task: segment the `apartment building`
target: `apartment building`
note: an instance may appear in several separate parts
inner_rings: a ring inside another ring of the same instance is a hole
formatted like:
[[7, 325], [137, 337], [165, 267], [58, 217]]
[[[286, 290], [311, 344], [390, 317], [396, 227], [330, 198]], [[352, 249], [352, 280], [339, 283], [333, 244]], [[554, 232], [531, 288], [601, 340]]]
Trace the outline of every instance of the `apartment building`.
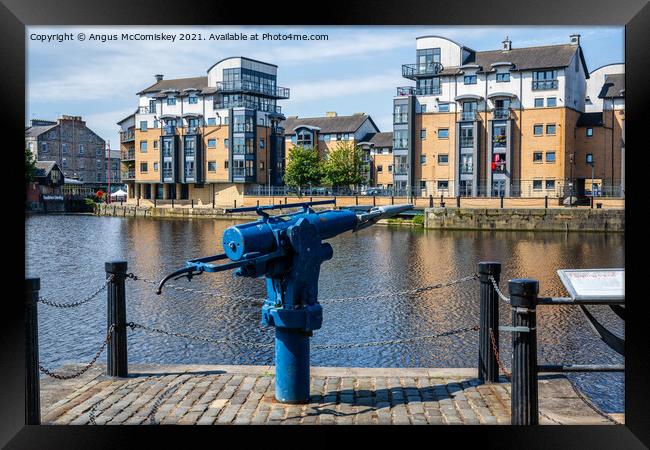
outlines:
[[84, 184], [101, 186], [107, 183], [107, 170], [106, 145], [105, 141], [89, 128], [80, 116], [63, 115], [55, 121], [33, 119], [25, 130], [25, 139], [26, 145], [38, 161], [54, 161], [62, 171], [65, 177], [78, 180]]
[[118, 123], [121, 133], [121, 150], [127, 157], [123, 162], [122, 169], [132, 197], [151, 199], [192, 199], [205, 204], [231, 196], [240, 196], [247, 184], [277, 185], [282, 183], [284, 164], [284, 140], [280, 122], [284, 117], [276, 101], [289, 98], [289, 89], [277, 86], [277, 66], [245, 57], [230, 57], [213, 64], [207, 71], [207, 76], [172, 79], [164, 79], [163, 75], [155, 75], [155, 83], [138, 92], [139, 104], [136, 112]]
[[389, 189], [393, 187], [393, 132], [378, 132], [376, 133], [370, 133], [363, 137], [358, 144], [364, 151], [364, 160], [368, 165], [367, 179], [369, 185]]
[[590, 76], [580, 44], [580, 35], [571, 35], [568, 44], [518, 48], [506, 37], [500, 50], [477, 51], [441, 36], [423, 36], [416, 39], [416, 63], [402, 65], [402, 76], [415, 82], [415, 86], [398, 87], [393, 102], [393, 184], [396, 189], [417, 194], [422, 190], [435, 195], [441, 194], [471, 196], [561, 196], [573, 176], [576, 147], [576, 129], [584, 120], [587, 80]]

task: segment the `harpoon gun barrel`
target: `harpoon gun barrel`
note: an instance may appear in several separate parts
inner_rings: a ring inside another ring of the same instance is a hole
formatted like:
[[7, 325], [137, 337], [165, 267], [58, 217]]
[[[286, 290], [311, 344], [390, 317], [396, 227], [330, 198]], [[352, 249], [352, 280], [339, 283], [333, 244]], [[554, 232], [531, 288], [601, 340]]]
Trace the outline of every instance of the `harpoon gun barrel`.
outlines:
[[357, 225], [354, 231], [357, 231], [368, 227], [376, 223], [380, 220], [390, 218], [409, 210], [413, 209], [413, 204], [401, 204], [399, 205], [394, 205], [374, 207], [367, 213], [357, 215]]

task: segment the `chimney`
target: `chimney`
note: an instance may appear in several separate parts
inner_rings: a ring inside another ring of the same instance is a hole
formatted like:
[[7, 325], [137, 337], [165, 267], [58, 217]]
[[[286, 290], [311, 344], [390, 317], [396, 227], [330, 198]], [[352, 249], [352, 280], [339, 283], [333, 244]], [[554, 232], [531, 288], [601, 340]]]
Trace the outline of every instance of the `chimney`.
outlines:
[[155, 77], [157, 81], [158, 82], [162, 80], [163, 80], [164, 75], [162, 74], [156, 74]]
[[580, 45], [580, 34], [574, 34], [570, 35], [570, 43], [574, 45]]
[[502, 41], [503, 46], [502, 49], [504, 51], [510, 51], [512, 42], [509, 39], [507, 35], [504, 41]]
[[331, 117], [337, 117], [337, 113], [332, 111], [328, 111], [327, 113], [326, 111], [326, 117], [330, 118]]

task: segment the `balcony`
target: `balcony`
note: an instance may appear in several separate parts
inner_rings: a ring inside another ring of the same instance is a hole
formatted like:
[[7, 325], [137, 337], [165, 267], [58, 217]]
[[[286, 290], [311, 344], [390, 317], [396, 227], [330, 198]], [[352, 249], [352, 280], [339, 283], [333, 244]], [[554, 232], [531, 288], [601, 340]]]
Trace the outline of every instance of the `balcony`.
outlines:
[[409, 165], [407, 164], [395, 164], [393, 168], [393, 174], [396, 175], [408, 175]]
[[397, 87], [397, 96], [405, 96], [416, 95], [416, 88], [412, 86], [404, 86], [402, 87]]
[[460, 141], [460, 148], [473, 148], [474, 144], [474, 140], [473, 137], [461, 137], [459, 143]]
[[510, 109], [508, 108], [495, 108], [493, 111], [493, 118], [496, 119], [509, 119], [510, 117]]
[[460, 121], [476, 121], [478, 117], [477, 112], [478, 111], [461, 111], [460, 116]]
[[473, 164], [461, 164], [460, 167], [460, 174], [473, 174]]
[[548, 90], [557, 89], [558, 87], [558, 80], [556, 79], [554, 80], [536, 80], [532, 81], [532, 90]]
[[176, 127], [171, 125], [167, 125], [162, 128], [162, 132], [163, 136], [172, 136], [176, 135]]
[[121, 159], [123, 162], [136, 160], [135, 159], [135, 150], [133, 149], [129, 149], [129, 150], [121, 152]]
[[185, 126], [187, 127], [183, 127], [183, 133], [186, 135], [195, 135], [200, 133], [200, 127], [198, 126]]
[[218, 92], [225, 93], [245, 93], [261, 95], [267, 97], [277, 99], [288, 99], [290, 95], [290, 89], [288, 88], [265, 85], [265, 84], [248, 81], [234, 81], [230, 82], [218, 82], [216, 87]]
[[121, 179], [125, 181], [128, 180], [134, 180], [135, 178], [135, 169], [133, 168], [134, 169], [130, 169], [127, 171], [121, 171]]
[[397, 96], [422, 95], [441, 95], [441, 87], [428, 86], [423, 88], [419, 88], [407, 86], [402, 87], [397, 87]]
[[394, 139], [393, 142], [393, 149], [407, 149], [408, 147], [408, 139]]
[[402, 65], [402, 76], [406, 78], [416, 80], [422, 77], [435, 76], [443, 70], [442, 64], [435, 62], [434, 63], [422, 64], [406, 64]]
[[272, 113], [279, 115], [282, 114], [280, 106], [261, 104], [243, 100], [238, 101], [222, 102], [218, 102], [214, 103], [214, 110], [225, 109], [237, 107], [242, 107], [251, 109], [255, 109], [260, 111]]
[[120, 141], [121, 143], [131, 141], [133, 141], [135, 137], [135, 130], [133, 129], [128, 129], [130, 130], [120, 132]]
[[234, 132], [254, 132], [254, 124], [249, 122], [250, 123], [236, 123], [232, 125], [233, 131]]
[[507, 137], [504, 135], [495, 135], [492, 140], [493, 148], [497, 151], [496, 149], [502, 148], [504, 150], [500, 150], [504, 152], [507, 144]]
[[155, 106], [151, 107], [147, 106], [142, 106], [138, 108], [138, 114], [152, 114], [156, 113], [156, 109]]

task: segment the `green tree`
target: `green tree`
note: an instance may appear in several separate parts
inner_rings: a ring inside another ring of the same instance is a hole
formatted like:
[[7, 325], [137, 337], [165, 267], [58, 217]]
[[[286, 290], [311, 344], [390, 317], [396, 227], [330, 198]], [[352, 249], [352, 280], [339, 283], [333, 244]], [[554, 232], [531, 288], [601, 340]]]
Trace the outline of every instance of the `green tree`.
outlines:
[[34, 181], [36, 173], [36, 162], [34, 156], [28, 147], [25, 147], [25, 177], [26, 183]]
[[330, 151], [323, 165], [323, 169], [325, 181], [335, 187], [348, 187], [352, 185], [356, 186], [360, 184], [365, 180], [362, 174], [365, 164], [363, 160], [363, 151], [360, 147], [349, 142], [337, 144], [337, 147]]
[[295, 146], [289, 152], [286, 164], [284, 179], [286, 185], [292, 187], [298, 188], [298, 195], [301, 196], [301, 188], [310, 185], [318, 186], [320, 184], [322, 177], [321, 162], [317, 150], [311, 147]]

